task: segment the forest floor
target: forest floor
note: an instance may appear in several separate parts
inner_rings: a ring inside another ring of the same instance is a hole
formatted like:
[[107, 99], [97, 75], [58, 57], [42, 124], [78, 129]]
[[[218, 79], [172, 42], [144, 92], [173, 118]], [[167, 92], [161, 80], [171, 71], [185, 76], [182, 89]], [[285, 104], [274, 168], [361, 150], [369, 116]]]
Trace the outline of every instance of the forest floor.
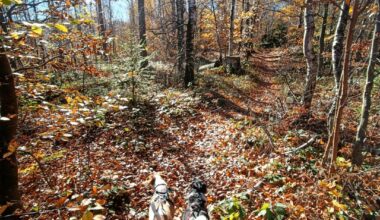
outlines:
[[[215, 219], [236, 214], [244, 208], [246, 219], [267, 218], [272, 214], [276, 216], [287, 216], [293, 219], [327, 219], [335, 217], [344, 218], [356, 217], [379, 210], [380, 181], [379, 174], [379, 157], [368, 155], [364, 168], [360, 170], [353, 170], [348, 160], [350, 145], [346, 144], [341, 147], [337, 174], [328, 177], [319, 163], [326, 140], [326, 114], [329, 100], [323, 99], [332, 92], [325, 88], [318, 88], [316, 96], [325, 101], [314, 104], [316, 110], [311, 118], [302, 117], [303, 110], [298, 103], [302, 88], [302, 57], [295, 59], [290, 56], [288, 51], [275, 50], [268, 53], [255, 54], [246, 65], [247, 73], [239, 76], [226, 74], [218, 69], [205, 71], [197, 75], [197, 86], [194, 90], [168, 89], [159, 89], [147, 100], [131, 106], [127, 98], [111, 91], [107, 95], [89, 97], [74, 89], [64, 89], [41, 83], [41, 78], [35, 76], [35, 81], [21, 81], [19, 89], [26, 91], [28, 95], [21, 97], [21, 117], [19, 140], [20, 185], [25, 211], [30, 213], [23, 217], [45, 219], [89, 216], [99, 214], [105, 215], [109, 219], [146, 219], [149, 201], [154, 189], [145, 183], [153, 171], [160, 171], [175, 193], [176, 217], [180, 215], [186, 205], [185, 192], [194, 177], [199, 177], [207, 183], [208, 188], [207, 197], [210, 211]], [[352, 143], [356, 123], [355, 106], [346, 111], [347, 129], [343, 136], [343, 143]], [[379, 125], [374, 123], [380, 118], [378, 112], [371, 120], [368, 143], [379, 143]], [[295, 152], [291, 151], [312, 138], [316, 139], [309, 146]], [[360, 104], [360, 95], [351, 98]], [[327, 85], [328, 79], [321, 79], [323, 85]]]

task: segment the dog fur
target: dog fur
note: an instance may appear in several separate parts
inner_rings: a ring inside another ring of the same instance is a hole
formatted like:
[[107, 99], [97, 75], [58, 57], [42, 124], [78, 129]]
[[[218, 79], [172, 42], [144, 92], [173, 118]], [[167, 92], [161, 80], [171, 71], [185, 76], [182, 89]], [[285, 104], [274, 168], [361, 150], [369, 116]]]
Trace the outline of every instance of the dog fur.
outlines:
[[208, 214], [205, 194], [206, 194], [207, 190], [207, 186], [200, 179], [196, 178], [196, 180], [195, 178], [190, 186], [190, 188], [187, 197], [187, 207], [185, 211], [182, 216], [182, 220], [208, 220], [210, 219]]
[[174, 216], [174, 204], [171, 199], [169, 193], [169, 188], [167, 184], [164, 180], [160, 175], [159, 173], [154, 173], [152, 176], [150, 181], [154, 187], [154, 194], [152, 197], [149, 208], [149, 220], [173, 220]]

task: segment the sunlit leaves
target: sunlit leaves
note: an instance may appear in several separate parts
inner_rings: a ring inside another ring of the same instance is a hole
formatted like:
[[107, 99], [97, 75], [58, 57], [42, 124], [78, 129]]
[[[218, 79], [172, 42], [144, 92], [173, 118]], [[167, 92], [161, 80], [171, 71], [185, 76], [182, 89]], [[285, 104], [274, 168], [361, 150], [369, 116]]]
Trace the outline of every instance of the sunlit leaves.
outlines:
[[342, 211], [347, 210], [347, 205], [342, 204], [337, 201], [338, 200], [333, 200], [332, 202], [333, 206], [339, 210], [344, 210]]
[[0, 6], [5, 5], [18, 4], [22, 4], [22, 0], [0, 0]]
[[59, 23], [55, 24], [54, 23], [54, 27], [59, 30], [65, 33], [69, 32], [68, 31], [68, 29], [65, 25], [61, 24], [57, 24]]
[[351, 162], [346, 160], [344, 159], [346, 158], [341, 157], [337, 157], [336, 159], [336, 163], [338, 167], [340, 167], [347, 168], [352, 166]]
[[91, 211], [87, 210], [82, 217], [81, 220], [93, 220], [94, 215], [93, 214]]
[[43, 29], [41, 27], [37, 26], [32, 26], [31, 29], [32, 32], [38, 35], [42, 35]]

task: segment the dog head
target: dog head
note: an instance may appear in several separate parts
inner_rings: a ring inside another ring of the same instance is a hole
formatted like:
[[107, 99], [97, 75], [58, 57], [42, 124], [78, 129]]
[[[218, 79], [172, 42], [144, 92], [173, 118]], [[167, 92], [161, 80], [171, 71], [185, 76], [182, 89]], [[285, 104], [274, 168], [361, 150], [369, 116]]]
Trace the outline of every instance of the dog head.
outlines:
[[206, 184], [201, 181], [201, 180], [197, 178], [195, 179], [194, 179], [190, 186], [189, 192], [187, 196], [188, 206], [188, 207], [184, 214], [182, 219], [187, 220], [191, 220], [195, 219], [197, 220], [204, 219], [208, 219], [208, 215], [206, 205], [206, 198], [205, 194], [207, 190], [207, 188]]
[[159, 173], [155, 172], [149, 177], [148, 181], [154, 188], [154, 194], [151, 200], [150, 206], [149, 209], [149, 220], [172, 219], [173, 219], [174, 215], [174, 205], [171, 199], [169, 194], [170, 190], [167, 184], [164, 180]]
[[195, 191], [199, 193], [206, 194], [207, 190], [207, 188], [206, 184], [202, 182], [199, 178], [195, 178], [191, 184], [190, 188]]

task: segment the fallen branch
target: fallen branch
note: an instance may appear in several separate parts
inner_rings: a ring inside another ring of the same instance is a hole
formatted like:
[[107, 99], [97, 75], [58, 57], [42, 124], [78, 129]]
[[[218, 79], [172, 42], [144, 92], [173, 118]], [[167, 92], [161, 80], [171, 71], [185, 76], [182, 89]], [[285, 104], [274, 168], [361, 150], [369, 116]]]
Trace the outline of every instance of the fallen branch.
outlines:
[[47, 60], [41, 64], [33, 66], [25, 67], [14, 70], [14, 72], [18, 72], [27, 70], [40, 68], [46, 65], [50, 62], [59, 57], [63, 55], [58, 55], [56, 56], [55, 56]]
[[36, 162], [38, 166], [41, 171], [42, 177], [43, 179], [49, 187], [50, 189], [54, 190], [54, 188], [49, 179], [45, 169], [44, 169], [43, 165], [38, 159], [32, 152], [25, 151], [25, 150], [18, 149], [16, 150], [22, 153], [26, 154], [32, 157], [35, 162]]
[[315, 137], [310, 138], [308, 141], [296, 148], [287, 152], [284, 153], [286, 154], [292, 154], [311, 145], [313, 143], [314, 143], [317, 137], [318, 136], [313, 136]]
[[271, 146], [270, 148], [266, 148], [266, 150], [265, 150], [267, 153], [271, 151], [276, 148], [274, 144], [274, 142], [271, 135], [270, 134], [270, 133], [264, 125], [261, 125], [263, 126], [259, 126], [263, 129], [264, 132], [267, 136], [269, 140], [270, 146]]

